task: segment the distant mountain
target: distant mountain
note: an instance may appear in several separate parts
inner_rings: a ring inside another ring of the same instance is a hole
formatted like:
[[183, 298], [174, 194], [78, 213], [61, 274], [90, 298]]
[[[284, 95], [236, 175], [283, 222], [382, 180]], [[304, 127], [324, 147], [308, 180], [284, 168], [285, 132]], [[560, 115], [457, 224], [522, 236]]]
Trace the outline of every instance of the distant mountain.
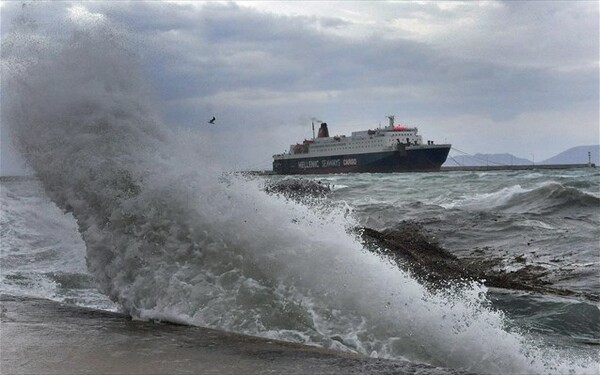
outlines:
[[534, 163], [527, 159], [517, 157], [509, 153], [495, 154], [484, 154], [478, 153], [474, 155], [459, 155], [449, 156], [447, 160], [444, 164], [444, 166], [464, 166], [507, 165], [530, 165]]
[[[455, 155], [449, 156], [443, 166], [459, 166], [514, 165], [530, 165], [534, 162], [524, 158], [520, 158], [508, 153], [496, 154], [484, 154], [478, 153], [474, 155]], [[591, 162], [600, 167], [600, 145], [588, 145], [586, 146], [579, 146], [571, 148], [555, 156], [540, 162], [536, 162], [536, 164], [583, 164], [588, 162], [588, 152], [590, 152], [591, 158]]]
[[587, 145], [585, 146], [579, 146], [571, 148], [555, 156], [545, 160], [540, 163], [543, 164], [580, 164], [588, 162], [588, 151], [591, 156], [591, 162], [596, 164], [597, 166], [600, 165], [599, 161], [600, 157], [600, 145]]

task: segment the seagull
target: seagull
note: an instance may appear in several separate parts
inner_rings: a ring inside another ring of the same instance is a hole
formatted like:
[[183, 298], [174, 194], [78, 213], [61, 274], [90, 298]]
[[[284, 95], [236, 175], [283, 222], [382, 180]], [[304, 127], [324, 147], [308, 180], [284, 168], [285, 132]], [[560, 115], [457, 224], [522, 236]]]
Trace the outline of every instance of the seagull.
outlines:
[[208, 121], [208, 123], [213, 124], [215, 123], [216, 118], [213, 116], [211, 120]]

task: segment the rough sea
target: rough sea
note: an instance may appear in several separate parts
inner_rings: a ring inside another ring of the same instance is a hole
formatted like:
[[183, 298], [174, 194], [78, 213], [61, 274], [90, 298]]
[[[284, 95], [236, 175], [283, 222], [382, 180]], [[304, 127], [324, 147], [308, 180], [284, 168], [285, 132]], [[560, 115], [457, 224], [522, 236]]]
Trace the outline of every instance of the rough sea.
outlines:
[[[125, 33], [107, 23], [76, 26], [72, 34], [51, 39], [25, 21], [10, 35], [3, 36], [2, 123], [10, 125], [19, 149], [35, 173], [36, 178], [1, 178], [1, 293], [19, 296], [36, 296], [99, 309], [122, 311], [137, 319], [164, 320], [356, 352], [375, 357], [394, 358], [480, 373], [599, 373], [600, 337], [599, 282], [600, 270], [600, 174], [597, 169], [546, 171], [334, 175], [310, 177], [333, 186], [328, 197], [300, 202], [264, 192], [265, 177], [246, 177], [226, 172], [213, 157], [210, 141], [192, 131], [176, 130], [164, 122]], [[417, 222], [444, 248], [459, 256], [499, 257], [507, 271], [529, 266], [544, 267], [551, 285], [583, 294], [573, 297], [484, 287], [480, 281], [433, 291], [386, 259], [366, 250], [351, 229], [361, 225], [379, 230], [393, 227], [403, 221]]]

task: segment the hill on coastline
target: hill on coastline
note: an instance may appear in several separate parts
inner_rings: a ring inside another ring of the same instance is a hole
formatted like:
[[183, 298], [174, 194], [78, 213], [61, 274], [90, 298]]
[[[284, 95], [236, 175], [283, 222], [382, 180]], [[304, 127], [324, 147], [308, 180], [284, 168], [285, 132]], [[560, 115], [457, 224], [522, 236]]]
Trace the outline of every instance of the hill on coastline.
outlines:
[[527, 159], [518, 157], [508, 153], [494, 154], [486, 154], [478, 153], [473, 155], [455, 155], [451, 157], [449, 156], [447, 160], [444, 164], [444, 166], [469, 166], [502, 165], [529, 165], [534, 163]]
[[[534, 164], [534, 161], [524, 158], [518, 157], [509, 153], [486, 154], [479, 153], [472, 155], [450, 155], [443, 166], [466, 166], [521, 165], [529, 165]], [[573, 147], [556, 155], [535, 164], [583, 164], [588, 162], [588, 151], [591, 157], [591, 162], [600, 165], [600, 145], [585, 145]]]
[[600, 145], [585, 145], [581, 146], [574, 147], [562, 152], [555, 156], [545, 160], [540, 163], [545, 164], [571, 164], [588, 163], [588, 151], [591, 157], [591, 162], [599, 166]]

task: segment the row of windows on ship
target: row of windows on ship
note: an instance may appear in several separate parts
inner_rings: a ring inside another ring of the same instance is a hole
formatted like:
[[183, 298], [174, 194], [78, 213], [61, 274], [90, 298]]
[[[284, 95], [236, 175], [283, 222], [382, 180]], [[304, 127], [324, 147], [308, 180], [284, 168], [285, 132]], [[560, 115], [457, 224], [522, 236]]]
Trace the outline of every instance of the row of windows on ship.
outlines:
[[[386, 141], [384, 140], [379, 139], [381, 140], [360, 141], [355, 141], [351, 143], [361, 144], [365, 144], [366, 143], [371, 144], [378, 143], [376, 144], [381, 144]], [[331, 145], [325, 145], [313, 144], [312, 143], [311, 148], [320, 148], [329, 146]], [[413, 138], [412, 140], [408, 137], [407, 136], [406, 141], [407, 143], [416, 142], [416, 139]], [[342, 145], [344, 143], [335, 143], [334, 146]], [[400, 139], [396, 139], [396, 142], [400, 142]], [[388, 142], [386, 142], [390, 144], [392, 143]]]
[[[311, 149], [317, 152], [320, 151], [324, 152], [327, 151], [331, 151], [343, 149], [343, 150], [352, 149], [361, 149], [368, 148], [373, 146], [373, 144], [377, 144], [382, 145], [384, 142], [381, 140], [374, 141], [355, 142], [360, 144], [356, 146], [351, 146], [339, 147], [343, 145], [339, 144], [334, 147], [328, 147], [324, 145], [311, 145]], [[413, 143], [416, 145], [418, 141], [414, 140], [412, 141], [408, 138], [406, 138], [406, 143], [409, 144]], [[392, 143], [387, 142], [390, 147]], [[396, 141], [400, 144], [400, 139]]]

